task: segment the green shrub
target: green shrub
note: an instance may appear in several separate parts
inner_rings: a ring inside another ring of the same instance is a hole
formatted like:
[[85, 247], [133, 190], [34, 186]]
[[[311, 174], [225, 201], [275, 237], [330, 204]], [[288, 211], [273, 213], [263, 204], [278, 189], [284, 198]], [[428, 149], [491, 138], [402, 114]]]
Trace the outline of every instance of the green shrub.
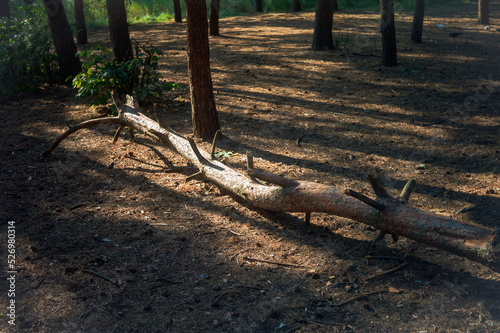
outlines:
[[99, 46], [88, 51], [80, 52], [76, 54], [85, 61], [82, 62], [82, 72], [73, 79], [73, 87], [78, 89], [77, 98], [92, 98], [92, 105], [102, 105], [107, 103], [111, 97], [111, 93], [113, 92], [119, 95], [129, 94], [133, 95], [136, 100], [143, 102], [153, 96], [160, 97], [164, 91], [168, 91], [178, 86], [174, 83], [161, 81], [158, 71], [158, 58], [162, 55], [161, 51], [157, 48], [148, 44], [142, 45], [136, 43], [135, 50], [135, 58], [124, 62], [117, 62], [112, 59], [112, 55], [110, 51]]
[[[55, 79], [53, 70], [56, 60], [56, 56], [50, 52], [51, 42], [50, 33], [47, 24], [47, 19], [42, 6], [38, 4], [16, 6], [11, 19], [4, 18], [0, 19], [0, 97], [5, 98], [19, 92], [28, 90], [31, 91], [35, 90], [42, 84], [47, 82], [52, 83]], [[14, 5], [18, 4], [14, 1]]]

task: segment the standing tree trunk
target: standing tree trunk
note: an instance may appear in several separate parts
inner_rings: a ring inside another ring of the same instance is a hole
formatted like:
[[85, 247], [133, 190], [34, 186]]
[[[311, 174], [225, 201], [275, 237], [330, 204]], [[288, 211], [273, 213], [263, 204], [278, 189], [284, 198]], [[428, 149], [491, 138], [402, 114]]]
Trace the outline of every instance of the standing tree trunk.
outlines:
[[9, 2], [8, 0], [0, 0], [0, 18], [2, 17], [11, 18]]
[[61, 0], [43, 0], [43, 4], [47, 15], [52, 38], [58, 58], [59, 65], [60, 69], [61, 77], [64, 80], [81, 72], [81, 68], [80, 59], [76, 57], [77, 49], [67, 17]]
[[210, 68], [210, 53], [209, 48], [207, 15], [205, 0], [185, 0], [185, 4], [187, 28], [187, 37], [188, 67], [191, 95], [193, 130], [194, 135], [208, 141], [213, 138], [216, 132], [220, 129], [220, 125], [215, 103]]
[[182, 14], [181, 10], [180, 1], [178, 0], [173, 0], [174, 15], [174, 19], [176, 23], [181, 23], [182, 21]]
[[87, 39], [87, 32], [85, 20], [84, 11], [83, 0], [74, 0], [74, 10], [77, 32], [77, 43], [81, 45], [86, 44], [87, 44], [88, 40]]
[[293, 10], [296, 11], [300, 11], [302, 10], [300, 2], [300, 0], [293, 0]]
[[253, 0], [254, 6], [255, 11], [258, 12], [263, 12], [262, 0]]
[[110, 36], [116, 61], [121, 62], [129, 60], [133, 58], [133, 51], [130, 38], [125, 7], [124, 0], [106, 0], [107, 4], [107, 9], [108, 15]]
[[220, 35], [219, 28], [219, 18], [220, 0], [213, 0], [211, 1], [210, 12], [210, 35], [214, 36], [218, 36]]
[[394, 11], [393, 0], [381, 0], [381, 20], [382, 42], [383, 49], [382, 50], [382, 66], [388, 67], [397, 66], [397, 56], [396, 39], [395, 28]]
[[489, 0], [479, 0], [478, 3], [478, 23], [484, 25], [488, 25], [489, 23]]
[[313, 40], [312, 49], [314, 51], [326, 51], [334, 49], [332, 30], [333, 25], [333, 21], [334, 5], [333, 0], [317, 0], [316, 10], [315, 15], [315, 23]]
[[415, 0], [415, 9], [412, 26], [411, 35], [411, 40], [416, 43], [422, 43], [422, 39], [423, 23], [425, 7], [425, 0]]

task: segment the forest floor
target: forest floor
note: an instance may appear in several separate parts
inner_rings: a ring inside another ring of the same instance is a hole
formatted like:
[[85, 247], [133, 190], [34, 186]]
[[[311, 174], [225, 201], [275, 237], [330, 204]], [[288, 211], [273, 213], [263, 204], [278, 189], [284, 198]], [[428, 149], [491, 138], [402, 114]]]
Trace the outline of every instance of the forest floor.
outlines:
[[[75, 98], [75, 92], [67, 87], [51, 86], [36, 94], [22, 95], [1, 105], [0, 224], [1, 242], [0, 332], [413, 332], [500, 332], [500, 276], [479, 264], [401, 237], [396, 243], [389, 237], [371, 247], [377, 231], [370, 226], [324, 214], [313, 214], [310, 226], [303, 222], [304, 214], [277, 214], [241, 205], [204, 180], [184, 181], [196, 171], [187, 161], [140, 133], [132, 143], [125, 134], [115, 145], [110, 144], [116, 127], [102, 126], [80, 131], [69, 137], [45, 160], [39, 156], [67, 127], [88, 119], [102, 116], [102, 112]], [[224, 136], [218, 146], [229, 165], [243, 169], [247, 149], [256, 157], [254, 167], [294, 179], [309, 180], [355, 190], [373, 196], [365, 175], [370, 172], [377, 174], [393, 196], [413, 177], [418, 183], [410, 203], [422, 209], [490, 227], [500, 226], [500, 65], [500, 4], [492, 4], [491, 30], [476, 24], [476, 5], [429, 10], [425, 21], [423, 45], [409, 42], [412, 13], [396, 14], [399, 66], [391, 68], [380, 67], [379, 13], [343, 12], [334, 14], [334, 37], [339, 48], [331, 52], [310, 52], [315, 14], [308, 12], [237, 17], [220, 20], [222, 37], [210, 37], [214, 89]], [[184, 24], [132, 25], [131, 34], [140, 42], [148, 41], [164, 50], [161, 69], [165, 79], [188, 85]], [[177, 132], [188, 135], [192, 132], [188, 92], [169, 103], [157, 104], [151, 113]], [[15, 226], [16, 254], [15, 297], [8, 297], [6, 238], [8, 221]], [[90, 46], [97, 44], [109, 47], [107, 29], [89, 31]], [[6, 306], [15, 299], [16, 326], [9, 326]], [[106, 280], [94, 273], [121, 281]], [[463, 33], [454, 39], [451, 32]], [[208, 150], [209, 143], [198, 144]]]

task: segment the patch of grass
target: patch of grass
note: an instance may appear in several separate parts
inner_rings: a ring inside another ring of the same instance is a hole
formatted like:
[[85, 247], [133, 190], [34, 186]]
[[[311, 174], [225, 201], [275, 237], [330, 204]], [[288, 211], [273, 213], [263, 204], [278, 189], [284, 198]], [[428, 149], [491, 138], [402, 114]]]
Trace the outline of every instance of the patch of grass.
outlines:
[[[174, 15], [173, 8], [173, 4], [171, 0], [127, 0], [126, 5], [129, 23], [136, 24], [166, 22], [172, 21]], [[88, 28], [107, 26], [106, 0], [88, 0], [85, 4], [85, 15]], [[232, 0], [231, 1], [221, 2], [220, 13], [220, 18], [245, 15], [255, 13], [252, 0]], [[338, 5], [340, 10], [358, 9], [369, 10], [380, 10], [380, 0], [338, 0]], [[264, 12], [288, 12], [292, 11], [292, 0], [263, 0]], [[427, 7], [448, 6], [452, 5], [473, 3], [473, 0], [434, 0], [425, 4]], [[400, 0], [395, 3], [395, 10], [400, 11], [413, 11], [414, 7], [414, 0]], [[63, 0], [64, 6], [68, 15], [69, 22], [74, 25], [74, 15], [72, 15], [74, 8], [72, 0]], [[303, 10], [310, 11], [315, 11], [316, 0], [301, 0], [301, 6]], [[184, 2], [180, 1], [183, 14], [184, 14]], [[207, 0], [207, 6], [208, 10], [211, 1]]]

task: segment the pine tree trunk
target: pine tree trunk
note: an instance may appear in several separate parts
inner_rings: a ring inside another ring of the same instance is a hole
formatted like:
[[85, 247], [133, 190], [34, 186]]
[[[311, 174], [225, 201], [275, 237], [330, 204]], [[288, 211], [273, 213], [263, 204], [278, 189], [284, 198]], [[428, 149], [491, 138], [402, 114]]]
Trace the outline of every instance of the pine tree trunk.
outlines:
[[88, 43], [87, 36], [87, 32], [85, 19], [84, 12], [83, 0], [74, 0], [74, 12], [76, 24], [77, 32], [77, 43], [81, 45], [86, 44]]
[[178, 0], [173, 0], [174, 15], [174, 19], [176, 23], [181, 23], [182, 21], [182, 14], [181, 10], [180, 1]]
[[0, 0], [0, 18], [2, 17], [11, 18], [9, 2], [9, 0]]
[[296, 11], [300, 11], [302, 10], [300, 2], [300, 0], [293, 0], [293, 10]]
[[255, 11], [258, 12], [263, 12], [262, 0], [253, 0], [254, 6]]
[[478, 3], [478, 23], [484, 25], [488, 25], [489, 23], [489, 0], [479, 0]]
[[412, 26], [411, 35], [411, 40], [416, 43], [422, 43], [423, 21], [424, 17], [425, 5], [425, 0], [415, 0], [415, 9]]
[[382, 66], [388, 67], [397, 66], [397, 56], [396, 37], [395, 30], [394, 11], [393, 0], [381, 0], [381, 20], [382, 42], [383, 49], [382, 50]]
[[81, 66], [79, 58], [76, 57], [77, 49], [67, 17], [61, 0], [43, 0], [43, 4], [48, 18], [49, 26], [56, 51], [60, 68], [61, 78], [64, 80], [81, 72]]
[[213, 0], [211, 1], [210, 12], [210, 35], [214, 36], [218, 36], [220, 35], [219, 28], [219, 18], [220, 0]]
[[106, 0], [107, 6], [110, 36], [116, 61], [121, 62], [129, 60], [133, 58], [133, 51], [131, 43], [127, 19], [124, 0]]
[[188, 67], [191, 95], [193, 130], [194, 135], [205, 140], [211, 140], [220, 128], [220, 125], [215, 103], [210, 68], [210, 59], [206, 5], [205, 0], [185, 0], [185, 4], [187, 28], [187, 37]]
[[315, 23], [313, 40], [312, 49], [314, 51], [326, 51], [334, 49], [332, 29], [333, 27], [333, 19], [334, 7], [333, 0], [318, 0], [317, 2], [315, 16]]

